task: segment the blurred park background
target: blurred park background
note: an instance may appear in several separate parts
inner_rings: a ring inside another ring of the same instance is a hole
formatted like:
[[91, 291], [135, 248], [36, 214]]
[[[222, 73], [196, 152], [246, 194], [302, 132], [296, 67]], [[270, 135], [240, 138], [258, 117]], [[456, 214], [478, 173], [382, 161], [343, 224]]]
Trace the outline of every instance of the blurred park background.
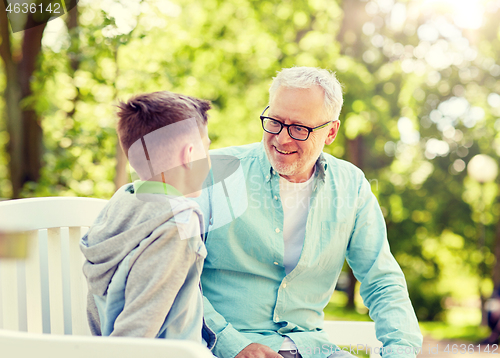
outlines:
[[[477, 341], [489, 334], [484, 319], [485, 302], [500, 285], [500, 176], [497, 169], [500, 152], [500, 0], [84, 0], [68, 14], [37, 27], [12, 34], [2, 2], [0, 8], [0, 195], [3, 199], [40, 196], [83, 196], [109, 198], [118, 187], [131, 180], [130, 171], [116, 141], [114, 103], [140, 92], [167, 90], [209, 99], [214, 105], [208, 125], [213, 148], [252, 143], [263, 137], [259, 116], [267, 104], [270, 80], [282, 67], [315, 66], [334, 70], [344, 87], [345, 102], [341, 116], [340, 136], [324, 151], [358, 165], [366, 174], [381, 205], [386, 220], [391, 249], [405, 273], [410, 295], [424, 333], [440, 337]], [[348, 267], [326, 311], [327, 318], [369, 320]]]

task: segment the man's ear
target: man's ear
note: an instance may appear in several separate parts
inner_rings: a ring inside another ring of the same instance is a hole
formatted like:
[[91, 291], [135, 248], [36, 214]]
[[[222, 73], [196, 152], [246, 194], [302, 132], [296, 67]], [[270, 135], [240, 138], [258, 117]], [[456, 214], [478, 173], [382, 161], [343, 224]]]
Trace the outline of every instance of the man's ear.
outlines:
[[181, 162], [182, 164], [185, 168], [190, 170], [192, 168], [193, 154], [194, 150], [194, 146], [192, 143], [188, 143], [190, 144], [185, 145], [181, 152]]
[[330, 129], [329, 130], [328, 135], [325, 141], [326, 146], [327, 145], [330, 145], [335, 139], [338, 133], [340, 125], [340, 120], [336, 120], [338, 121], [333, 122]]

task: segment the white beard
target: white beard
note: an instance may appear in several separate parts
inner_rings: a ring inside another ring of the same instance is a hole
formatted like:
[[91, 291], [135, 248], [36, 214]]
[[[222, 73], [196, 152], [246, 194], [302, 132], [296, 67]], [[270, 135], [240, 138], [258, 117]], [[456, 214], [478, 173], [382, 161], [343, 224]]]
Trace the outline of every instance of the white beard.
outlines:
[[[272, 167], [279, 175], [287, 177], [300, 174], [304, 171], [305, 172], [304, 168], [309, 167], [308, 163], [301, 157], [296, 161], [292, 162], [294, 163], [287, 164], [277, 161], [275, 161], [273, 155], [268, 151], [274, 149], [270, 149], [264, 144], [265, 151], [268, 159]], [[310, 164], [312, 168], [319, 157], [324, 147], [323, 145], [320, 149], [317, 154], [312, 157], [316, 158]]]

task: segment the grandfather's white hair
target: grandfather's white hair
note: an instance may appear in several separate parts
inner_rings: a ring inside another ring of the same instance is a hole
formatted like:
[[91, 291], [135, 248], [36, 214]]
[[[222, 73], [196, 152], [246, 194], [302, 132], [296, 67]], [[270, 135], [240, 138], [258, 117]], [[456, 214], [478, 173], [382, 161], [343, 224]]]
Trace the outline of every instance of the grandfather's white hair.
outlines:
[[338, 120], [343, 103], [342, 87], [336, 77], [334, 72], [319, 68], [309, 67], [293, 67], [291, 68], [286, 68], [279, 72], [273, 79], [269, 92], [269, 102], [270, 106], [273, 101], [277, 91], [280, 86], [291, 88], [296, 88], [307, 89], [311, 88], [315, 85], [319, 85], [324, 91], [324, 104], [327, 117], [334, 121]]

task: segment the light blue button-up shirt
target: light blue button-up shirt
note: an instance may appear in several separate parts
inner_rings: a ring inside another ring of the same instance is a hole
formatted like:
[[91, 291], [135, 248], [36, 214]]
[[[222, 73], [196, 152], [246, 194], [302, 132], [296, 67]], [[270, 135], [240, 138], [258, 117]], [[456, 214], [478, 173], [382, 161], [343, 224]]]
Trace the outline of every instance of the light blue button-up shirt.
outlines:
[[[408, 296], [404, 275], [389, 250], [384, 219], [376, 198], [362, 172], [352, 164], [323, 153], [317, 162], [303, 248], [297, 265], [287, 276], [284, 269], [283, 210], [280, 197], [279, 176], [271, 167], [261, 143], [210, 151], [212, 156], [218, 155], [223, 167], [235, 167], [235, 161], [239, 163], [244, 179], [226, 185], [224, 192], [228, 197], [213, 195], [213, 190], [206, 190], [198, 200], [205, 216], [207, 225], [206, 245], [208, 252], [202, 276], [202, 284], [205, 297], [205, 321], [216, 333], [218, 339], [213, 353], [222, 358], [234, 357], [250, 343], [257, 342], [278, 351], [286, 335], [295, 342], [303, 358], [328, 357], [332, 351], [328, 336], [323, 330], [324, 309], [334, 290], [345, 259], [353, 270], [355, 276], [361, 282], [360, 293], [376, 325], [377, 338], [385, 345], [387, 353], [383, 357], [415, 357], [415, 354], [398, 354], [398, 348], [421, 347], [422, 339], [415, 314]], [[242, 202], [247, 208], [242, 215], [233, 215], [241, 211]]]

